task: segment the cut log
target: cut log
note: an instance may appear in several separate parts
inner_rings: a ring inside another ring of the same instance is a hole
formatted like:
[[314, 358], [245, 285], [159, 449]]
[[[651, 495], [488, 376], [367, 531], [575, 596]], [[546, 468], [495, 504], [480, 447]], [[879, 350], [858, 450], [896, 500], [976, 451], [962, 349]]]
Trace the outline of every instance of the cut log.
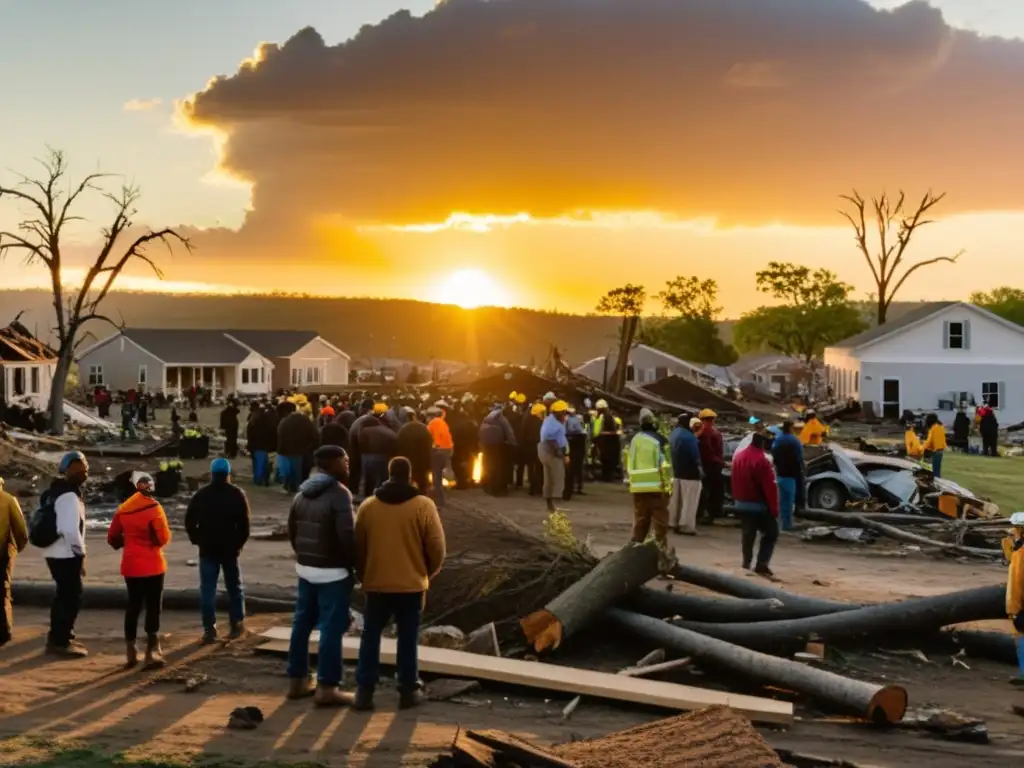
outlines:
[[798, 602], [797, 606], [792, 606], [777, 598], [757, 599], [727, 598], [687, 594], [642, 586], [622, 601], [622, 608], [657, 618], [680, 617], [688, 620], [729, 623], [738, 622], [764, 621], [821, 615], [820, 606]]
[[966, 630], [955, 630], [953, 634], [953, 640], [960, 647], [964, 649], [969, 656], [1018, 666], [1017, 648], [1014, 636], [1004, 633], [992, 631]]
[[862, 607], [863, 604], [848, 603], [794, 594], [753, 581], [747, 578], [736, 577], [716, 571], [689, 565], [677, 563], [672, 570], [672, 575], [675, 579], [716, 592], [737, 597], [751, 599], [777, 599], [790, 609], [807, 610], [812, 615], [821, 615], [846, 611]]
[[901, 720], [906, 710], [908, 694], [902, 687], [887, 685], [883, 686], [849, 679], [833, 673], [804, 665], [800, 663], [763, 654], [671, 625], [659, 620], [614, 608], [607, 615], [615, 624], [639, 637], [652, 641], [678, 652], [690, 655], [699, 661], [722, 668], [760, 682], [799, 692], [874, 723], [895, 723]]
[[653, 540], [642, 544], [628, 545], [604, 558], [586, 575], [556, 597], [542, 609], [523, 617], [520, 623], [528, 643], [538, 652], [557, 649], [564, 640], [589, 624], [619, 599], [658, 575], [663, 552]]
[[1002, 550], [972, 547], [948, 542], [936, 541], [927, 537], [912, 533], [882, 522], [860, 515], [843, 512], [836, 512], [817, 509], [805, 509], [796, 511], [797, 516], [803, 519], [847, 527], [861, 528], [869, 530], [891, 539], [920, 546], [933, 548], [960, 555], [987, 558], [1002, 558]]
[[674, 625], [749, 648], [787, 654], [800, 650], [811, 640], [844, 641], [883, 638], [891, 641], [908, 634], [928, 634], [950, 625], [1004, 617], [1005, 611], [1005, 588], [1002, 584], [935, 596], [875, 605], [848, 611], [800, 619], [743, 623], [717, 623], [673, 621]]
[[469, 730], [466, 735], [470, 739], [491, 748], [503, 758], [513, 761], [518, 764], [539, 768], [578, 768], [577, 763], [568, 760], [538, 746], [510, 734], [495, 730]]

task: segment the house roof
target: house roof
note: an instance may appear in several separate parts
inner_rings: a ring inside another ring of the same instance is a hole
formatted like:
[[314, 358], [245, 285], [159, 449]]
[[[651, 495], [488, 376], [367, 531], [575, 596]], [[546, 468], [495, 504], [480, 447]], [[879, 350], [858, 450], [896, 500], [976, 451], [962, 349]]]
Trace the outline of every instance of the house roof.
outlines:
[[894, 319], [859, 333], [833, 345], [834, 348], [851, 349], [858, 348], [916, 324], [952, 306], [963, 303], [956, 301], [940, 301], [936, 302], [925, 302]]
[[167, 364], [233, 365], [243, 362], [251, 353], [251, 349], [238, 341], [232, 340], [221, 330], [195, 329], [155, 329], [125, 328], [120, 332], [123, 336]]
[[17, 322], [13, 322], [5, 328], [0, 329], [0, 362], [39, 362], [55, 360], [58, 356], [56, 351], [34, 337], [26, 327]]
[[288, 357], [319, 336], [315, 331], [305, 330], [228, 330], [223, 332], [266, 357]]
[[[697, 372], [713, 375], [706, 370], [704, 366], [684, 360], [662, 350], [643, 344], [634, 344], [630, 351], [642, 350], [662, 358], [667, 362], [688, 368]], [[600, 356], [587, 361], [576, 367], [574, 371], [579, 372], [584, 368], [588, 366], [605, 360], [605, 356]], [[607, 357], [611, 365], [617, 358], [617, 352]]]

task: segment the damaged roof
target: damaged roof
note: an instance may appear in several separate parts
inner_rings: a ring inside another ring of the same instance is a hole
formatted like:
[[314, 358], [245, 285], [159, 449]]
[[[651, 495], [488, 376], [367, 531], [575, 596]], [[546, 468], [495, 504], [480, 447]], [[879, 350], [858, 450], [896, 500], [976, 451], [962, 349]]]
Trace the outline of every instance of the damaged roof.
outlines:
[[21, 362], [26, 363], [51, 361], [56, 359], [58, 355], [56, 351], [34, 337], [32, 333], [23, 325], [16, 321], [5, 328], [0, 329], [0, 363]]

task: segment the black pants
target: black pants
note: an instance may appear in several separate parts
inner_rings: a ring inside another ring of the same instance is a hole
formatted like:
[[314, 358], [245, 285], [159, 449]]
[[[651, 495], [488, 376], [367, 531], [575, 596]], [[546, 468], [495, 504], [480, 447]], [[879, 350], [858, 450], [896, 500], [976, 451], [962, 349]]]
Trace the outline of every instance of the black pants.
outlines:
[[742, 524], [742, 549], [743, 567], [749, 569], [752, 563], [754, 546], [756, 538], [760, 533], [760, 539], [756, 567], [764, 568], [769, 566], [779, 534], [778, 521], [767, 511], [761, 512], [737, 512]]
[[699, 516], [715, 519], [722, 517], [723, 513], [725, 485], [721, 468], [711, 468], [706, 470], [705, 476], [703, 480], [699, 505]]
[[225, 454], [227, 458], [233, 459], [237, 457], [238, 453], [238, 427], [228, 428], [225, 431]]
[[49, 645], [62, 648], [68, 646], [74, 636], [74, 627], [81, 605], [83, 586], [83, 578], [84, 556], [70, 558], [47, 558], [47, 564], [55, 584], [55, 595], [51, 606], [50, 627], [47, 640]]
[[10, 556], [10, 550], [8, 546], [4, 546], [0, 553], [0, 647], [12, 640], [13, 628], [13, 620], [11, 587], [14, 558]]
[[998, 442], [997, 435], [982, 435], [982, 453], [986, 456], [999, 456], [997, 442]]
[[618, 471], [620, 460], [620, 439], [618, 435], [610, 434], [597, 436], [597, 443], [601, 466], [601, 481], [606, 482], [612, 482], [618, 479]]
[[572, 491], [579, 493], [583, 491], [584, 474], [586, 459], [586, 435], [579, 434], [568, 436], [570, 462], [566, 479], [566, 493], [571, 496]]
[[126, 642], [132, 643], [136, 640], [138, 620], [144, 607], [145, 617], [144, 628], [147, 636], [157, 635], [159, 633], [165, 575], [161, 574], [156, 576], [125, 578], [128, 595], [128, 604], [125, 615], [124, 629]]
[[505, 494], [507, 485], [504, 462], [504, 445], [484, 445], [483, 450], [483, 481], [484, 489], [487, 493], [498, 496]]
[[455, 479], [456, 488], [461, 489], [470, 487], [472, 483], [472, 469], [473, 455], [464, 451], [455, 451], [452, 457], [452, 468]]

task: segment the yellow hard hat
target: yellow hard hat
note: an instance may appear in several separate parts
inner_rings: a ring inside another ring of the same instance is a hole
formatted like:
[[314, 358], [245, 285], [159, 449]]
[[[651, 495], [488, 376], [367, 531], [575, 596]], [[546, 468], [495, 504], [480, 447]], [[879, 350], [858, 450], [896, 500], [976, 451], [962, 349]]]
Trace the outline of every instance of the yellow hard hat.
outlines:
[[386, 413], [389, 409], [388, 404], [383, 402], [379, 402], [374, 404], [373, 409], [373, 414], [382, 414]]
[[542, 403], [537, 403], [532, 406], [531, 411], [531, 415], [536, 416], [543, 416], [547, 413], [547, 409]]
[[515, 401], [520, 404], [524, 404], [527, 399], [526, 394], [518, 393], [515, 397]]
[[606, 400], [600, 398], [595, 405], [596, 409], [600, 410], [608, 408], [608, 404]]
[[567, 412], [569, 408], [568, 403], [562, 400], [558, 400], [551, 405], [550, 410], [553, 413], [562, 413]]
[[718, 414], [710, 408], [704, 408], [699, 413], [699, 417], [701, 420], [706, 419], [712, 419], [717, 418]]
[[509, 401], [516, 401], [518, 394], [516, 391], [512, 391], [508, 397]]

